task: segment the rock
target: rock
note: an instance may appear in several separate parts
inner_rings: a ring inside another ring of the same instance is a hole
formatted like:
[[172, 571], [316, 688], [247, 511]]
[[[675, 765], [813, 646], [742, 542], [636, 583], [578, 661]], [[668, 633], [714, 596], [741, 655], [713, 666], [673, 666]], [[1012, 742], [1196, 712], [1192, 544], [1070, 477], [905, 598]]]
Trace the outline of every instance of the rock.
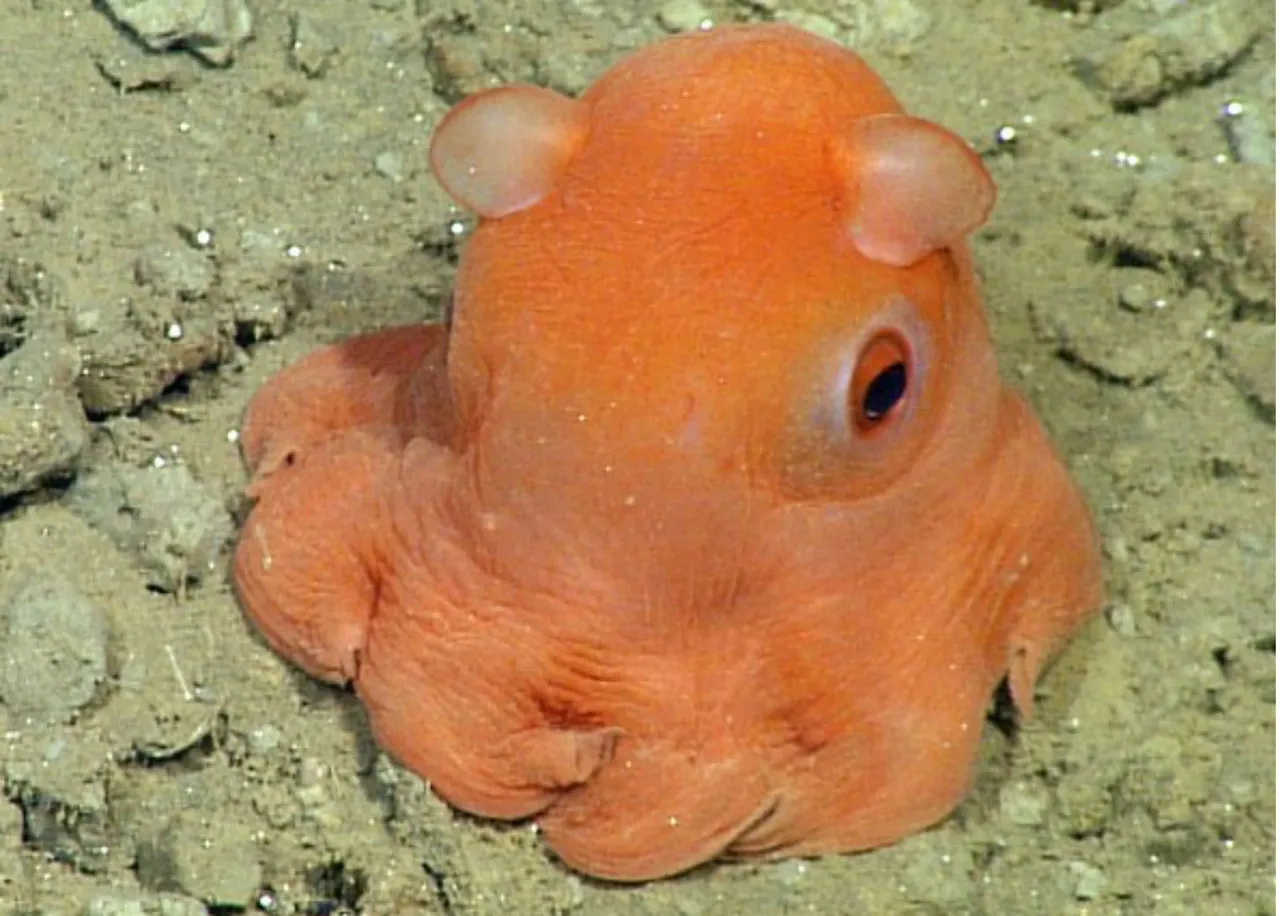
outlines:
[[247, 750], [252, 755], [261, 757], [270, 755], [278, 748], [282, 740], [281, 731], [270, 724], [264, 724], [251, 730], [247, 737]]
[[[1045, 339], [1054, 341], [1066, 359], [1090, 369], [1108, 381], [1131, 386], [1143, 386], [1166, 375], [1174, 365], [1187, 360], [1203, 343], [1203, 333], [1213, 306], [1204, 290], [1194, 289], [1182, 296], [1168, 279], [1148, 270], [1133, 269], [1108, 276], [1117, 285], [1113, 297], [1100, 297], [1093, 286], [1059, 289], [1032, 301], [1030, 311], [1035, 328]], [[1126, 279], [1122, 273], [1135, 275]]]
[[1239, 315], [1249, 315], [1274, 322], [1276, 305], [1276, 194], [1267, 191], [1269, 180], [1274, 185], [1274, 167], [1266, 169], [1248, 168], [1243, 172], [1248, 180], [1240, 181], [1238, 175], [1232, 183], [1234, 200], [1225, 217], [1228, 222], [1225, 233], [1228, 243], [1221, 257], [1225, 288], [1235, 297]]
[[30, 720], [42, 725], [70, 721], [77, 711], [92, 702], [107, 676], [108, 626], [101, 611], [62, 579], [50, 578], [31, 581], [17, 590], [0, 606], [0, 699], [17, 720]]
[[233, 532], [233, 524], [223, 502], [196, 480], [185, 465], [166, 462], [140, 468], [120, 465], [101, 466], [81, 476], [67, 492], [68, 506], [93, 527], [105, 533], [122, 551], [135, 555], [148, 576], [148, 585], [166, 592], [179, 592], [189, 584], [198, 583], [215, 568]]
[[85, 905], [84, 916], [148, 916], [148, 910], [142, 897], [135, 895], [110, 894], [93, 898]]
[[251, 38], [253, 33], [252, 16], [244, 0], [105, 0], [104, 6], [114, 20], [133, 34], [151, 51], [164, 51], [177, 48], [188, 50], [207, 63], [218, 66], [230, 65], [238, 48]]
[[[1223, 74], [1257, 42], [1265, 29], [1267, 20], [1266, 8], [1252, 0], [1214, 0], [1208, 3], [1188, 4], [1182, 12], [1143, 30], [1101, 53], [1084, 57], [1080, 63], [1081, 72], [1089, 82], [1096, 83], [1117, 110], [1127, 110], [1155, 103], [1186, 86], [1204, 83]], [[1108, 32], [1113, 34], [1117, 27], [1114, 22]]]
[[158, 916], [206, 916], [207, 910], [199, 901], [189, 897], [173, 894], [164, 893], [159, 895], [154, 910]]
[[[1237, 162], [1274, 170], [1276, 162], [1275, 114], [1276, 108], [1276, 89], [1273, 75], [1270, 80], [1264, 78], [1253, 91], [1246, 90], [1225, 102], [1219, 110], [1218, 123], [1223, 132], [1233, 159]], [[1269, 202], [1273, 217], [1269, 230], [1274, 237], [1274, 199]]]
[[25, 258], [0, 255], [0, 357], [21, 345], [41, 315], [50, 313], [58, 304], [61, 297], [59, 286], [40, 263]]
[[148, 287], [160, 295], [190, 301], [203, 298], [208, 294], [217, 278], [216, 268], [204, 252], [185, 246], [160, 245], [149, 248], [141, 253], [135, 262], [134, 275], [139, 286]]
[[[506, 25], [502, 16], [458, 17], [448, 4], [419, 4], [419, 24], [425, 39], [424, 58], [432, 90], [446, 103], [453, 104], [472, 93], [498, 85], [519, 82], [536, 82], [563, 91], [556, 74], [565, 75], [567, 61], [557, 59], [564, 56], [581, 57], [576, 48], [561, 47], [564, 43], [534, 39], [532, 33]], [[548, 27], [568, 12], [554, 5], [546, 8], [547, 18], [541, 25]]]
[[400, 153], [389, 151], [385, 151], [376, 155], [373, 162], [373, 166], [376, 173], [383, 177], [396, 182], [404, 180], [406, 173], [404, 158]]
[[234, 355], [234, 307], [204, 299], [189, 301], [181, 296], [184, 289], [188, 294], [199, 288], [175, 277], [164, 279], [156, 275], [156, 283], [175, 282], [184, 284], [173, 289], [174, 295], [143, 295], [139, 301], [101, 304], [92, 323], [86, 326], [82, 320], [77, 328], [83, 363], [77, 386], [84, 409], [93, 417], [129, 411], [160, 396], [174, 382], [203, 368], [223, 364]]
[[188, 811], [179, 814], [138, 845], [137, 878], [145, 886], [158, 890], [180, 892], [203, 901], [212, 909], [248, 908], [262, 884], [262, 870], [250, 827], [218, 818], [202, 817], [198, 812]]
[[5, 795], [21, 809], [24, 844], [91, 875], [129, 866], [135, 854], [130, 840], [119, 835], [107, 797], [107, 776], [114, 768], [109, 749], [92, 729], [77, 729], [73, 735], [63, 729], [24, 729], [17, 741], [8, 742], [0, 773]]
[[[266, 230], [244, 229], [240, 235], [235, 256], [224, 259], [219, 265], [222, 300], [232, 303], [232, 320], [235, 339], [244, 345], [282, 336], [293, 316], [294, 299], [289, 291], [289, 273], [276, 269], [282, 244], [278, 236]], [[230, 359], [238, 359], [238, 354], [232, 353]]]
[[1215, 297], [1231, 303], [1233, 315], [1253, 317], [1275, 322], [1275, 170], [1243, 165], [1225, 167], [1194, 163], [1165, 179], [1140, 182], [1113, 215], [1089, 223], [1087, 232], [1098, 253], [1116, 262], [1149, 266], [1172, 281], [1201, 287]]
[[1068, 866], [1075, 880], [1074, 895], [1076, 900], [1085, 902], [1097, 899], [1101, 894], [1106, 885], [1106, 875], [1102, 870], [1085, 862], [1073, 861]]
[[1123, 601], [1119, 601], [1106, 606], [1105, 617], [1112, 630], [1120, 636], [1128, 638], [1137, 634], [1137, 625], [1132, 607]]
[[339, 45], [329, 34], [327, 29], [322, 28], [311, 15], [295, 12], [291, 17], [290, 61], [293, 67], [309, 79], [316, 79], [321, 77], [327, 72], [339, 51]]
[[180, 93], [193, 87], [199, 80], [199, 64], [192, 61], [149, 52], [144, 48], [130, 44], [111, 46], [109, 53], [95, 53], [93, 59], [97, 70], [112, 87], [125, 94], [140, 91], [155, 91]]
[[1253, 404], [1264, 417], [1274, 423], [1276, 406], [1276, 329], [1274, 324], [1241, 321], [1234, 323], [1219, 338], [1219, 350], [1226, 364], [1229, 377], [1244, 397]]
[[81, 365], [77, 351], [58, 334], [38, 332], [31, 335], [19, 348], [0, 359], [0, 499], [30, 491], [49, 479], [72, 476], [90, 440], [90, 431], [84, 412], [76, 395], [76, 381]]

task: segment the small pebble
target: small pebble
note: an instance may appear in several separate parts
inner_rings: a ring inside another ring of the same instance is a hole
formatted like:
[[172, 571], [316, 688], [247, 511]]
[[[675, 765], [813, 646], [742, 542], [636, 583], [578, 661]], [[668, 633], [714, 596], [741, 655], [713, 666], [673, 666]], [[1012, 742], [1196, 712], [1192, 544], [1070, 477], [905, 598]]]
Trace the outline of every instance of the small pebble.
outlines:
[[264, 756], [274, 751], [279, 745], [282, 737], [280, 731], [271, 725], [263, 725], [252, 730], [248, 735], [247, 744], [249, 752], [255, 756]]
[[671, 33], [687, 32], [707, 28], [712, 21], [711, 12], [697, 0], [669, 0], [660, 9], [657, 15], [658, 22], [665, 30]]
[[322, 760], [312, 757], [308, 757], [301, 760], [298, 772], [298, 784], [305, 789], [321, 785], [325, 782], [329, 773], [328, 767]]
[[1122, 565], [1129, 560], [1130, 553], [1127, 540], [1122, 535], [1115, 535], [1106, 539], [1103, 545], [1103, 551], [1107, 558], [1117, 564]]
[[374, 170], [382, 177], [398, 182], [403, 180], [405, 176], [404, 157], [398, 153], [390, 152], [382, 152], [374, 157]]
[[1132, 609], [1127, 603], [1118, 602], [1109, 606], [1105, 613], [1108, 624], [1119, 636], [1130, 637], [1136, 634], [1136, 623]]
[[1075, 877], [1074, 897], [1079, 901], [1085, 902], [1097, 899], [1100, 895], [1106, 883], [1105, 873], [1100, 869], [1087, 863], [1079, 861], [1069, 862], [1069, 867]]
[[1048, 802], [1044, 793], [1033, 786], [1020, 782], [1016, 782], [1005, 785], [1000, 791], [999, 802], [1000, 812], [1005, 819], [1019, 826], [1036, 826], [1044, 823]]

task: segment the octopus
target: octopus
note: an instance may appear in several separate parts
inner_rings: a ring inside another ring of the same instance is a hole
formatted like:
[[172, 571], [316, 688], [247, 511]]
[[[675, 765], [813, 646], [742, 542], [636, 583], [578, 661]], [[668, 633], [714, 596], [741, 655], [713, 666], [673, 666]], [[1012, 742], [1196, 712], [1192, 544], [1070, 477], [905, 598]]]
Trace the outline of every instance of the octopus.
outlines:
[[980, 157], [955, 133], [906, 113], [866, 63], [844, 47], [785, 25], [730, 26], [665, 39], [623, 58], [576, 99], [531, 84], [496, 87], [462, 100], [434, 130], [428, 155], [436, 181], [478, 220], [461, 256], [445, 320], [374, 331], [318, 349], [269, 379], [248, 403], [241, 438], [252, 502], [234, 557], [234, 582], [245, 614], [273, 650], [315, 678], [352, 688], [381, 747], [455, 808], [483, 818], [531, 821], [567, 867], [616, 882], [664, 878], [718, 858], [813, 856], [889, 845], [946, 817], [967, 794], [990, 701], [1003, 682], [1021, 715], [1030, 715], [1039, 673], [1102, 600], [1099, 549], [1087, 505], [1024, 399], [1001, 382], [966, 238], [988, 218], [996, 192]]

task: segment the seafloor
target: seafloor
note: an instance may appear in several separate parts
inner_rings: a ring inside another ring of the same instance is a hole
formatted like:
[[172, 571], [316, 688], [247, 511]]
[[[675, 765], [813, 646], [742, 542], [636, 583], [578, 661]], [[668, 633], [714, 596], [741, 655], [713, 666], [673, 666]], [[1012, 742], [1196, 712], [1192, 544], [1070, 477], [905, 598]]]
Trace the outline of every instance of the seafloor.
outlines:
[[[0, 914], [194, 914], [252, 909], [284, 914], [751, 914], [1255, 916], [1275, 913], [1275, 25], [1272, 5], [1251, 0], [753, 0], [593, 3], [362, 0], [61, 3], [13, 0], [0, 6], [0, 699]], [[945, 824], [884, 851], [805, 862], [723, 865], [648, 886], [615, 888], [575, 878], [549, 859], [532, 831], [458, 817], [375, 751], [354, 698], [310, 681], [276, 659], [246, 626], [224, 577], [244, 480], [234, 435], [246, 399], [266, 376], [324, 340], [434, 314], [464, 239], [424, 167], [424, 138], [451, 101], [493, 81], [532, 80], [575, 92], [626, 50], [704, 20], [785, 19], [837, 36], [864, 52], [913, 111], [951, 126], [981, 150], [1001, 190], [995, 217], [974, 241], [1003, 368], [1029, 394], [1095, 508], [1107, 556], [1110, 602], [1045, 679], [1037, 717], [1013, 739], [992, 727], [973, 795]]]

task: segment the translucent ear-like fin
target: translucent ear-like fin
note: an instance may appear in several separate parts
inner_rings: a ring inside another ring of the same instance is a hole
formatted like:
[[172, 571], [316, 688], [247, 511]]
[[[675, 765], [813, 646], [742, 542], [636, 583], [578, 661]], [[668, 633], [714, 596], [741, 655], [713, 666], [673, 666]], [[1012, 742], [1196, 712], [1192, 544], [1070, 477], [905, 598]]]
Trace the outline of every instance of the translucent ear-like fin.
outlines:
[[430, 166], [444, 190], [459, 204], [486, 218], [499, 218], [535, 205], [551, 192], [587, 134], [587, 106], [548, 89], [523, 84], [483, 91], [462, 101], [449, 112], [435, 130], [430, 147]]
[[903, 114], [885, 114], [860, 119], [832, 142], [832, 160], [845, 192], [845, 227], [858, 250], [869, 259], [898, 267], [909, 266], [930, 253], [959, 242], [985, 221], [995, 201], [995, 187], [979, 157], [958, 137], [935, 124]]

